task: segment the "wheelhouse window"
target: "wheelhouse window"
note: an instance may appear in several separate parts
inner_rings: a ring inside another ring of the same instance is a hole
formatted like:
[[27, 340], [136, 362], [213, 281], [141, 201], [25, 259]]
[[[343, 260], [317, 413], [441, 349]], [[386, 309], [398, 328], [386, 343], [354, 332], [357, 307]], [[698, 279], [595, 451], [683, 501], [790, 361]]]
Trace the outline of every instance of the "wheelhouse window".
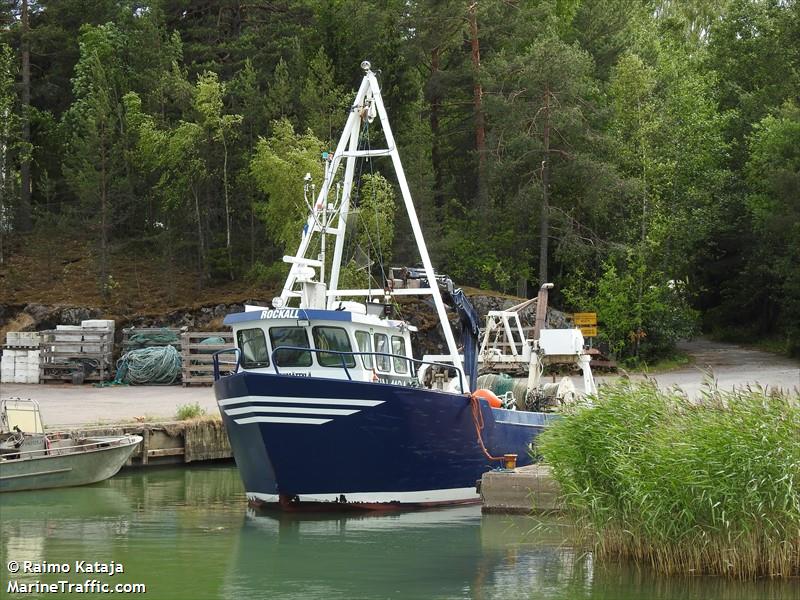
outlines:
[[237, 345], [240, 350], [242, 367], [246, 369], [268, 367], [270, 364], [265, 334], [263, 330], [259, 328], [251, 328], [237, 331]]
[[[389, 353], [389, 342], [388, 335], [376, 333], [374, 335], [375, 353]], [[386, 372], [390, 372], [390, 358], [387, 356], [382, 356], [378, 355], [376, 358], [377, 367], [379, 371]]]
[[295, 349], [286, 349], [276, 350], [281, 346], [289, 346], [295, 348], [310, 348], [307, 332], [304, 327], [271, 327], [269, 332], [272, 348], [276, 349], [275, 356], [276, 364], [281, 367], [308, 367], [312, 365], [312, 361], [311, 352]]
[[[339, 352], [352, 352], [352, 347], [345, 329], [337, 327], [319, 326], [315, 326], [312, 331], [315, 348], [319, 350], [331, 350]], [[351, 355], [343, 356], [343, 355], [324, 352], [318, 352], [317, 359], [320, 365], [324, 367], [341, 367], [343, 363], [349, 368], [354, 368], [356, 365], [355, 358]]]
[[[355, 334], [356, 341], [360, 352], [372, 352], [371, 337], [369, 333], [365, 331], [356, 331]], [[373, 369], [373, 360], [371, 355], [361, 355], [362, 364], [367, 369]]]
[[[406, 350], [406, 346], [404, 338], [400, 336], [392, 336], [392, 354], [403, 356], [407, 356]], [[408, 373], [409, 361], [397, 356], [393, 358], [395, 372], [402, 374]]]

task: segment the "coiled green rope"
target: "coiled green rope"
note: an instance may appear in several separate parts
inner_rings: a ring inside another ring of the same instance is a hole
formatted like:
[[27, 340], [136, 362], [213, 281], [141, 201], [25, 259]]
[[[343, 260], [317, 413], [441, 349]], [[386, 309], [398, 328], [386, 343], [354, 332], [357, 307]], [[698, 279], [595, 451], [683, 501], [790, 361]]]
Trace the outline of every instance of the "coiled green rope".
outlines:
[[129, 351], [117, 362], [117, 371], [115, 382], [122, 382], [132, 384], [171, 384], [175, 382], [181, 373], [181, 356], [173, 346], [143, 348]]
[[135, 346], [140, 348], [152, 346], [161, 346], [180, 342], [178, 336], [168, 329], [164, 328], [156, 332], [144, 333], [146, 332], [136, 333], [132, 329], [128, 341], [128, 346]]

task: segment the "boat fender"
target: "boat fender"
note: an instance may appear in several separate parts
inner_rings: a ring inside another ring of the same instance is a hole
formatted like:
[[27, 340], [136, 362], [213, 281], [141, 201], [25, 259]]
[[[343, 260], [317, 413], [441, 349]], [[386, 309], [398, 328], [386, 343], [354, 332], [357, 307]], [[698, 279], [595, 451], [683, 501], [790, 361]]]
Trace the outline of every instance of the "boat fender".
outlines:
[[471, 396], [481, 399], [486, 400], [492, 408], [502, 408], [502, 402], [491, 390], [485, 389], [477, 389]]

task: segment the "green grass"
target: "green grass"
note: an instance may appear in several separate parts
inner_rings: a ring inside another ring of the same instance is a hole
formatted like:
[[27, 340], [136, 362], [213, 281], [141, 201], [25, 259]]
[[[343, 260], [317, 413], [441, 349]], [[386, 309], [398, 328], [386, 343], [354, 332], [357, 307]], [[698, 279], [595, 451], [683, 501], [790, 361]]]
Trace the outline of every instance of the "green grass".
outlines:
[[206, 411], [196, 402], [194, 403], [189, 403], [178, 406], [176, 413], [176, 419], [180, 421], [200, 418], [206, 415]]
[[800, 398], [764, 392], [756, 389], [724, 393], [708, 388], [701, 404], [690, 402], [680, 391], [662, 392], [652, 383], [623, 383], [604, 389], [594, 406], [576, 408], [539, 437], [539, 449], [562, 487], [566, 501], [582, 533], [601, 559], [628, 558], [667, 574], [716, 574], [742, 578], [800, 576]]
[[692, 357], [685, 353], [676, 351], [671, 355], [650, 363], [641, 363], [633, 367], [633, 370], [642, 372], [647, 374], [664, 373], [682, 368], [692, 363]]

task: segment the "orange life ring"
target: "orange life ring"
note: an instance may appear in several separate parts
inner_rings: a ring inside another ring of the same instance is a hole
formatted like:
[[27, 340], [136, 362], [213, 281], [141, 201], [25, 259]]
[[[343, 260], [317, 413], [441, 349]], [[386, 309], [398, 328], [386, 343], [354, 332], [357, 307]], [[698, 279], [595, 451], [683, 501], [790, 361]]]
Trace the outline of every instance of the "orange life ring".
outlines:
[[491, 391], [487, 389], [477, 389], [473, 394], [473, 396], [487, 401], [491, 407], [496, 408], [502, 408], [502, 401]]

